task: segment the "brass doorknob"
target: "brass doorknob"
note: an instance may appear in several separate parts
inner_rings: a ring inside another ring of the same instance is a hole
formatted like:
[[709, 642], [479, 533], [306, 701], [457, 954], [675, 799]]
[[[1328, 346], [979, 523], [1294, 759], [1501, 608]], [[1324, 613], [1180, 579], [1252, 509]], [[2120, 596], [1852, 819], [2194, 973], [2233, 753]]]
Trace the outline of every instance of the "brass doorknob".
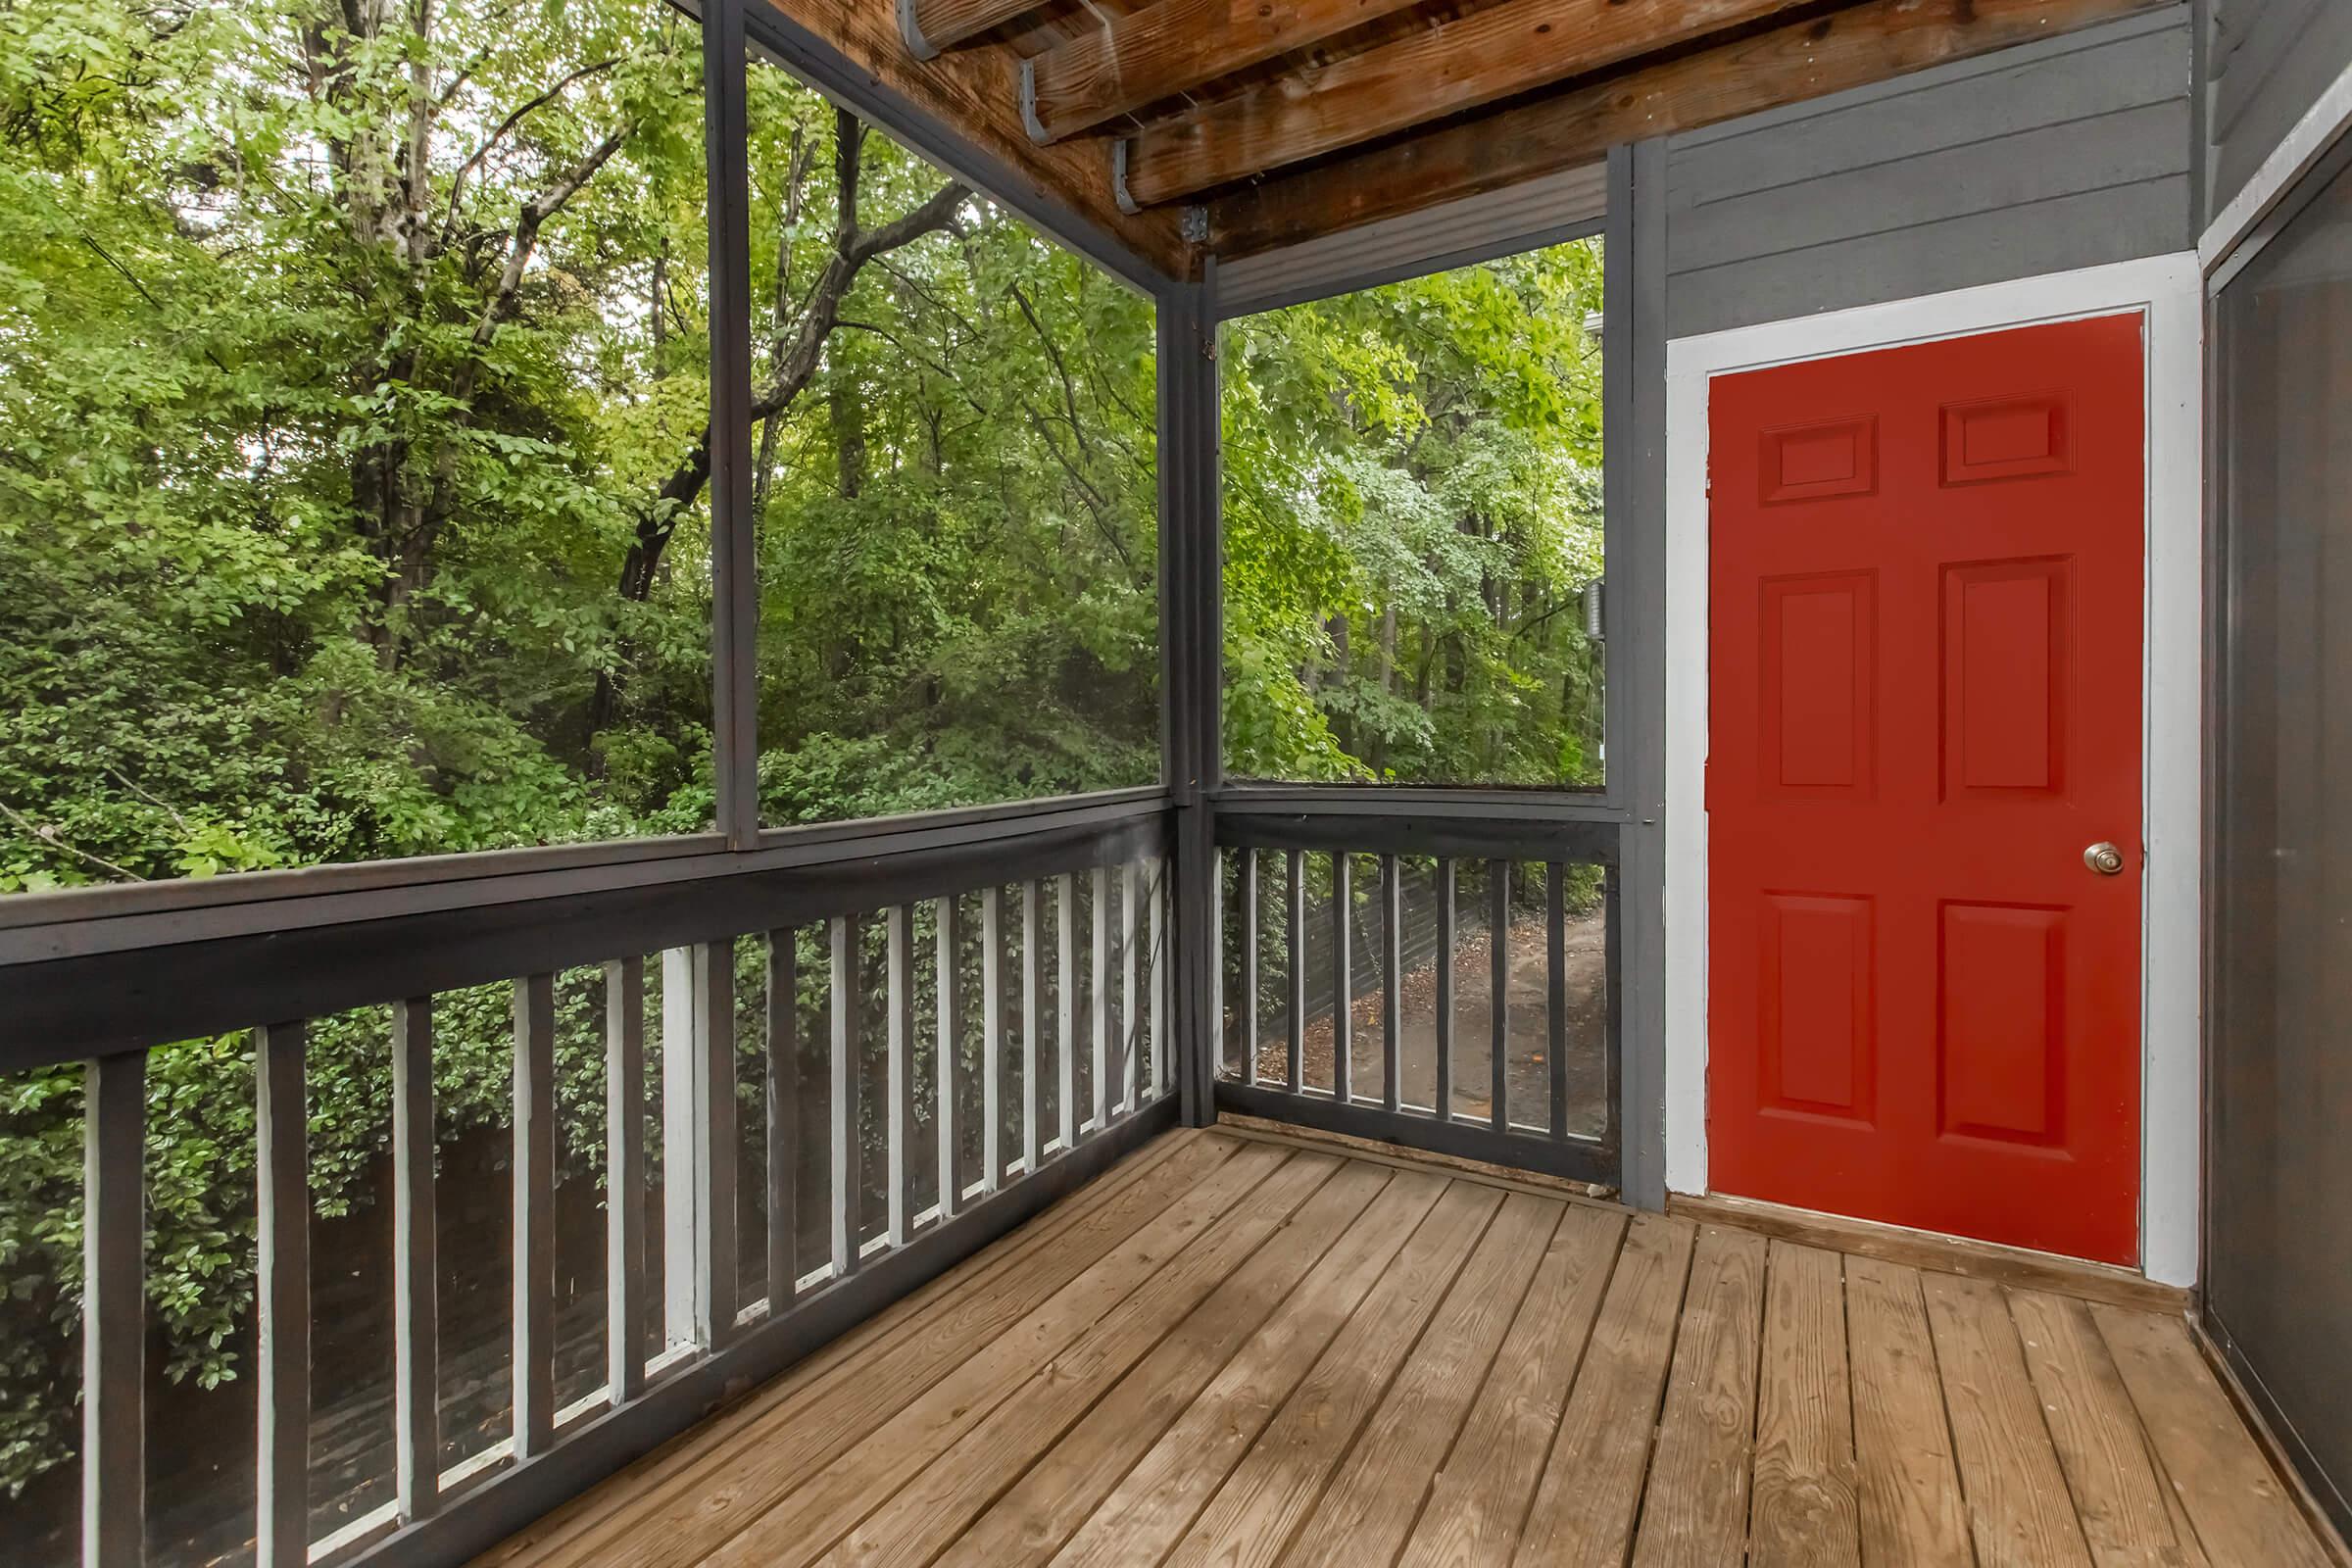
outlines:
[[2112, 876], [2120, 874], [2125, 868], [2125, 857], [2119, 848], [2111, 842], [2101, 842], [2090, 846], [2083, 852], [2083, 860], [2088, 868], [2101, 875]]

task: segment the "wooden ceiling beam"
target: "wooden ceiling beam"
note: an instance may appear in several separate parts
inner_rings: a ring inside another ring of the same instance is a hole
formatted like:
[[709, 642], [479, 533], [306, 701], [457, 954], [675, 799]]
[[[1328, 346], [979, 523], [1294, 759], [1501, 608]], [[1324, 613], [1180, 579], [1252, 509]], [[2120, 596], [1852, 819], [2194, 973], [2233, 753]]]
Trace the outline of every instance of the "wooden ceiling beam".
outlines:
[[1120, 156], [1122, 201], [1140, 209], [1161, 204], [1494, 102], [1791, 10], [1800, 0], [1507, 0], [1386, 44], [1261, 84], [1139, 132]]
[[1037, 8], [1041, 0], [895, 0], [900, 31], [906, 49], [917, 61], [932, 61], [947, 49], [987, 32]]
[[1438, 129], [1390, 146], [1261, 182], [1210, 204], [1208, 250], [1227, 257], [1256, 253], [1598, 161], [1612, 145], [1699, 127], [2170, 5], [2175, 0], [1869, 0], [1851, 9], [1791, 24]]
[[849, 63], [957, 132], [1004, 167], [1020, 187], [996, 192], [1013, 200], [1030, 194], [1076, 213], [1169, 276], [1185, 276], [1194, 259], [1175, 211], [1132, 216], [1122, 213], [1113, 197], [1109, 172], [1099, 151], [1079, 145], [1041, 148], [1032, 143], [1018, 121], [1015, 64], [1002, 50], [961, 50], [923, 67], [908, 61], [893, 12], [879, 0], [759, 0], [831, 45]]
[[1162, 0], [1058, 44], [1027, 62], [1023, 72], [1023, 112], [1032, 137], [1052, 142], [1288, 52], [1309, 46], [1415, 4], [1419, 0]]

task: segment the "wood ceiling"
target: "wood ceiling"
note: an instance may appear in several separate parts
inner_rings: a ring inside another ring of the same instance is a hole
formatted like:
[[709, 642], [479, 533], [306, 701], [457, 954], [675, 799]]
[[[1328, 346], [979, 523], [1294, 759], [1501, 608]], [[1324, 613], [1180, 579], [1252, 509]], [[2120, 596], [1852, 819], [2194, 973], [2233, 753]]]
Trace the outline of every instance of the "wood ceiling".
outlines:
[[1598, 160], [1612, 143], [1687, 129], [2174, 3], [2170, 0], [767, 0], [841, 48], [851, 61], [964, 133], [1053, 199], [1077, 209], [1172, 272], [1190, 271], [1200, 254], [1245, 255]]

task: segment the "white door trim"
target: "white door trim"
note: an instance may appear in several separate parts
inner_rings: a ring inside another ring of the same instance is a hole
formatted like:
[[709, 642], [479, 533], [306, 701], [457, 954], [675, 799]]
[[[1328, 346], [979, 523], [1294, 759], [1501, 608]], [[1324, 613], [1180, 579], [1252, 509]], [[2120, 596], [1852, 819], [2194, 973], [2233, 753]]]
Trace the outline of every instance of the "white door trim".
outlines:
[[1674, 340], [1667, 349], [1667, 658], [1665, 948], [1667, 1187], [1681, 1194], [1706, 1192], [1707, 828], [1704, 799], [1708, 723], [1708, 388], [1714, 374], [2040, 322], [2140, 310], [2146, 318], [2148, 475], [2143, 809], [2147, 849], [2143, 887], [2141, 1268], [2152, 1280], [2187, 1287], [2197, 1277], [2200, 1131], [2200, 1006], [2202, 520], [2202, 288], [2197, 255], [2181, 253]]

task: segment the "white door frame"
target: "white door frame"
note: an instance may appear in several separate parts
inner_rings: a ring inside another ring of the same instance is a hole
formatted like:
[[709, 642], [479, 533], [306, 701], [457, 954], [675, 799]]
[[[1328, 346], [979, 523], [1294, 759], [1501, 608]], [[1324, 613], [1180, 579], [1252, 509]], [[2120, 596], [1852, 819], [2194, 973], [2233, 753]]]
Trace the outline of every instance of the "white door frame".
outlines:
[[2143, 805], [2146, 853], [2143, 875], [2141, 1268], [2153, 1280], [2186, 1287], [2197, 1277], [2200, 1129], [2200, 717], [2202, 612], [2202, 287], [2197, 255], [2181, 253], [1679, 339], [1668, 343], [1666, 612], [1667, 664], [1665, 945], [1666, 998], [1665, 1141], [1668, 1189], [1692, 1195], [1707, 1191], [1707, 820], [1704, 803], [1709, 693], [1709, 378], [1723, 373], [2041, 322], [2140, 311], [2146, 318], [2147, 455]]

